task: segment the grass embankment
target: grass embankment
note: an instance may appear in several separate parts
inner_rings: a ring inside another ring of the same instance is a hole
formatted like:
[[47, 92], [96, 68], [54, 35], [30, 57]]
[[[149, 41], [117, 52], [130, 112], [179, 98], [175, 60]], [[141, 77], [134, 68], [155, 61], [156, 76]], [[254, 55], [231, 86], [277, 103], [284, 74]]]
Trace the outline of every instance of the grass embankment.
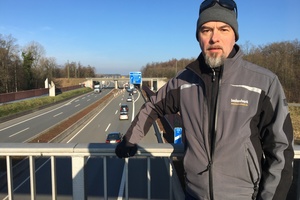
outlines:
[[47, 96], [43, 97], [25, 100], [12, 103], [4, 104], [0, 106], [0, 118], [12, 116], [23, 112], [35, 110], [47, 105], [59, 102], [70, 98], [73, 97], [92, 91], [92, 89], [90, 88], [82, 88], [78, 89], [65, 92], [56, 96], [52, 97]]

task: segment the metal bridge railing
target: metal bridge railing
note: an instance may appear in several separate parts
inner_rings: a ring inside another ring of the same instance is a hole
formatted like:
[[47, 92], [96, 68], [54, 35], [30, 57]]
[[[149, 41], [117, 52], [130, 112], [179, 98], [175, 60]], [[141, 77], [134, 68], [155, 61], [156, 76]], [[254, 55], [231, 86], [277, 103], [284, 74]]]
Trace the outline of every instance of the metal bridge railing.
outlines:
[[[6, 158], [7, 172], [6, 174], [8, 199], [13, 200], [14, 198], [13, 185], [13, 169], [12, 158], [18, 156], [29, 158], [30, 186], [30, 194], [32, 200], [36, 199], [35, 166], [35, 159], [43, 157], [51, 159], [51, 175], [52, 199], [57, 200], [56, 169], [56, 158], [61, 157], [70, 157], [72, 165], [72, 182], [73, 190], [72, 192], [73, 200], [81, 200], [86, 199], [84, 166], [88, 157], [99, 157], [103, 158], [103, 171], [104, 199], [108, 199], [107, 191], [108, 187], [107, 182], [107, 157], [115, 156], [115, 145], [94, 143], [82, 144], [43, 143], [0, 143], [0, 156]], [[128, 200], [128, 160], [142, 158], [147, 158], [147, 198], [151, 200], [151, 181], [150, 166], [151, 158], [158, 157], [164, 157], [169, 175], [169, 199], [184, 199], [184, 195], [171, 161], [171, 158], [176, 157], [182, 157], [184, 149], [182, 144], [167, 144], [159, 143], [157, 144], [143, 144], [139, 145], [138, 151], [135, 157], [125, 159], [125, 196]], [[300, 145], [295, 145], [295, 159], [300, 159]], [[300, 179], [298, 175], [297, 182], [296, 191], [299, 191], [300, 187]], [[300, 173], [300, 166], [298, 169], [293, 169]], [[300, 199], [298, 192], [296, 193], [297, 199]]]
[[[0, 156], [6, 157], [7, 174], [6, 172], [7, 183], [8, 199], [12, 200], [14, 199], [13, 176], [13, 169], [12, 158], [18, 156], [29, 158], [30, 186], [30, 194], [32, 200], [36, 199], [35, 165], [35, 159], [42, 157], [49, 158], [51, 159], [51, 173], [52, 199], [57, 200], [56, 171], [56, 157], [71, 157], [72, 169], [72, 179], [73, 193], [72, 191], [73, 200], [81, 200], [86, 199], [84, 167], [86, 163], [86, 159], [91, 156], [99, 157], [103, 158], [103, 172], [104, 176], [103, 180], [104, 190], [104, 199], [108, 199], [107, 190], [108, 187], [107, 182], [107, 163], [106, 161], [107, 157], [115, 156], [114, 149], [115, 151], [115, 145], [90, 143], [91, 144], [73, 144], [51, 143], [0, 143]], [[170, 199], [184, 199], [183, 191], [178, 180], [170, 158], [175, 157], [183, 157], [183, 145], [179, 144], [159, 144], [145, 144], [139, 145], [138, 151], [135, 157], [125, 159], [125, 173], [126, 179], [125, 196], [128, 200], [128, 160], [139, 158], [147, 158], [147, 198], [151, 199], [151, 184], [150, 166], [151, 158], [156, 157], [164, 157], [169, 173], [169, 195]]]

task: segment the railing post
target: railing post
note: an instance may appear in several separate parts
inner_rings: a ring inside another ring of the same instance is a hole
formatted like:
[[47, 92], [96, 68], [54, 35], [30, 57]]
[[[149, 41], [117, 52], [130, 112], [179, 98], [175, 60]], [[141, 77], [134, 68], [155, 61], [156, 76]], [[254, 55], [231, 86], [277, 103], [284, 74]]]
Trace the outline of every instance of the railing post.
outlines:
[[129, 184], [128, 175], [128, 166], [129, 158], [125, 158], [125, 162], [124, 166], [125, 172], [125, 198], [126, 200], [130, 199], [127, 197], [129, 197], [128, 190], [129, 186], [128, 188]]
[[297, 189], [297, 193], [296, 197], [297, 195], [297, 200], [300, 200], [300, 190], [299, 192], [300, 187], [300, 160], [295, 160], [294, 158], [294, 162], [297, 161], [299, 162], [298, 166], [297, 164], [298, 168], [297, 171], [298, 169], [298, 173], [297, 180], [298, 178], [297, 183], [297, 187], [296, 185]]
[[173, 171], [172, 167], [171, 158], [169, 160], [169, 164], [166, 166], [168, 166], [167, 168], [169, 172], [169, 178], [170, 176], [169, 183], [169, 199], [172, 200], [173, 198], [173, 189], [172, 185], [173, 179], [173, 173], [172, 169]]
[[12, 167], [12, 163], [11, 158], [10, 156], [6, 156], [7, 172], [7, 182], [8, 192], [8, 196], [9, 200], [13, 200], [14, 199], [13, 196], [13, 180]]
[[104, 183], [103, 183], [104, 185], [104, 200], [107, 200], [108, 199], [107, 190], [107, 158], [106, 155], [103, 159], [103, 167], [104, 181], [103, 179]]
[[86, 200], [85, 185], [85, 172], [84, 168], [86, 160], [84, 156], [78, 157], [79, 156], [75, 156], [73, 157], [72, 158], [72, 171], [73, 189], [73, 200]]
[[151, 171], [150, 166], [151, 168], [150, 156], [147, 156], [147, 182], [148, 190], [147, 188], [148, 192], [148, 200], [152, 199], [151, 198], [151, 180], [150, 169]]
[[51, 172], [52, 188], [52, 200], [57, 200], [57, 194], [56, 179], [56, 161], [54, 156], [51, 156]]
[[33, 156], [29, 156], [30, 168], [30, 184], [31, 196], [31, 200], [35, 200], [36, 198], [36, 183], [35, 168], [35, 158]]

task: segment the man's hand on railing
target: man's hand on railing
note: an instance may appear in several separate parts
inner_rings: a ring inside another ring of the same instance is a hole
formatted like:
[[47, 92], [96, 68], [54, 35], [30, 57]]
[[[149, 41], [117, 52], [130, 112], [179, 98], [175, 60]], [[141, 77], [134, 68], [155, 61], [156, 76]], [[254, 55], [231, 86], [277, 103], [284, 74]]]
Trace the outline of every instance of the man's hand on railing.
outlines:
[[125, 137], [123, 137], [123, 139], [116, 147], [115, 151], [116, 155], [120, 158], [125, 158], [130, 157], [135, 155], [137, 151], [137, 145], [135, 144], [133, 144], [127, 141]]

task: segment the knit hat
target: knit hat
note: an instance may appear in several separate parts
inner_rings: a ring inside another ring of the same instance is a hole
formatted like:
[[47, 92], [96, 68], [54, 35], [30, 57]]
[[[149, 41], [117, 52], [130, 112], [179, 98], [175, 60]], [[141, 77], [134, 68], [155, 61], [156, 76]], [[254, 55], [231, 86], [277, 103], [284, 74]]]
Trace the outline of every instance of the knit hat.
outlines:
[[211, 21], [220, 21], [225, 23], [231, 26], [233, 29], [235, 33], [235, 40], [236, 42], [239, 38], [238, 29], [238, 24], [235, 11], [233, 10], [228, 9], [224, 7], [220, 6], [218, 2], [216, 2], [215, 5], [204, 10], [200, 13], [199, 12], [199, 17], [197, 21], [196, 37], [198, 41], [198, 32], [200, 27], [205, 23]]

